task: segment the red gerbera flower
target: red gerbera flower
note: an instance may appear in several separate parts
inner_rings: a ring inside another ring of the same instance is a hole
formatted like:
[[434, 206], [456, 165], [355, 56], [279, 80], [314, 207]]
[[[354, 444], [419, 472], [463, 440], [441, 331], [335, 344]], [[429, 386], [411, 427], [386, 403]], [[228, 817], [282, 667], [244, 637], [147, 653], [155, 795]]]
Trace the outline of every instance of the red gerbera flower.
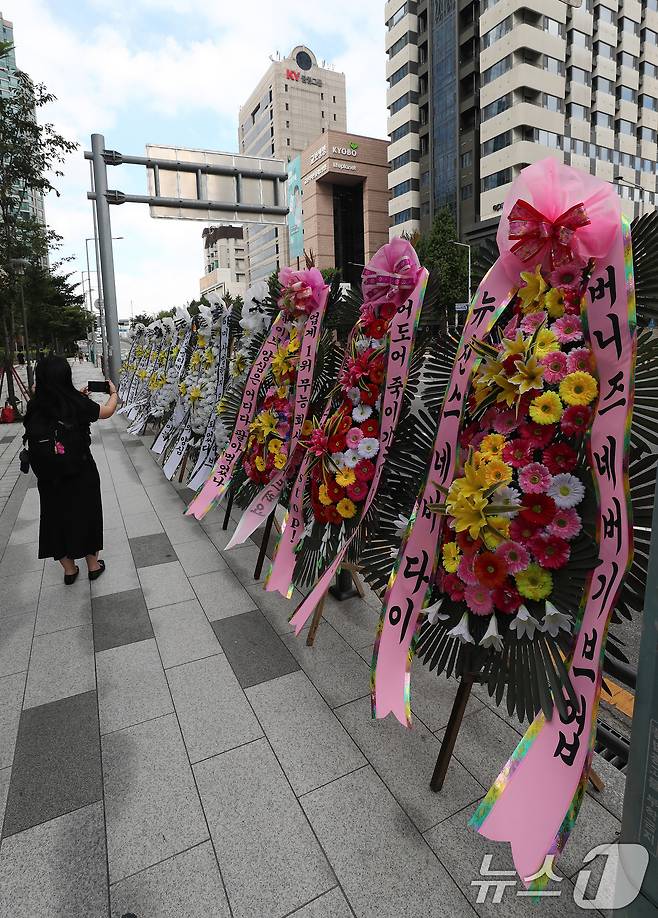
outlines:
[[364, 500], [368, 492], [368, 487], [366, 483], [357, 481], [347, 487], [346, 491], [349, 498], [356, 502], [360, 502]]
[[500, 586], [505, 581], [507, 574], [507, 567], [504, 561], [494, 553], [485, 551], [478, 555], [475, 559], [473, 569], [478, 579], [479, 583], [489, 588], [494, 588]]
[[326, 508], [329, 522], [335, 525], [339, 525], [344, 521], [340, 514], [336, 509], [335, 505], [331, 505], [330, 507]]
[[457, 544], [463, 553], [467, 555], [474, 555], [482, 545], [481, 539], [473, 540], [467, 530], [459, 532], [456, 536], [456, 540]]
[[360, 424], [360, 427], [365, 437], [377, 437], [379, 433], [379, 424], [377, 420], [373, 418], [370, 418]]
[[524, 494], [521, 499], [522, 508], [520, 511], [520, 515], [523, 520], [527, 522], [533, 523], [537, 526], [545, 526], [550, 523], [554, 516], [556, 511], [556, 504], [552, 498], [544, 494]]
[[392, 303], [388, 302], [382, 304], [379, 308], [379, 314], [380, 318], [386, 321], [390, 320], [396, 312], [396, 306]]
[[505, 614], [514, 614], [518, 609], [522, 601], [522, 597], [516, 589], [508, 580], [502, 585], [494, 590], [492, 596], [495, 608]]
[[529, 541], [536, 533], [539, 525], [518, 515], [510, 524], [510, 539], [521, 544], [526, 545]]
[[521, 468], [533, 461], [533, 446], [525, 439], [515, 439], [504, 446], [502, 453], [502, 458], [504, 462], [516, 468]]
[[344, 496], [346, 490], [337, 484], [334, 479], [329, 479], [326, 483], [326, 489], [328, 495], [335, 504]]
[[372, 406], [379, 396], [380, 392], [380, 387], [373, 383], [368, 383], [365, 388], [360, 388], [361, 401], [365, 404]]
[[328, 445], [330, 453], [341, 452], [344, 450], [346, 445], [346, 441], [345, 434], [335, 434], [330, 437], [329, 436]]
[[381, 385], [384, 379], [384, 367], [383, 363], [379, 361], [374, 361], [369, 370], [369, 377], [372, 382], [378, 385]]
[[587, 406], [576, 405], [567, 407], [564, 412], [561, 419], [561, 428], [564, 433], [571, 436], [582, 436], [587, 430], [591, 420], [592, 412], [591, 407]]
[[358, 462], [354, 469], [357, 480], [363, 482], [368, 482], [373, 478], [375, 470], [374, 463], [369, 460], [363, 459]]
[[345, 415], [341, 420], [338, 425], [336, 432], [338, 434], [346, 434], [351, 428], [353, 423], [351, 416]]
[[382, 319], [378, 319], [366, 325], [366, 333], [375, 339], [380, 339], [386, 332], [388, 323]]
[[568, 563], [570, 556], [570, 547], [566, 541], [553, 536], [536, 536], [531, 543], [531, 550], [537, 561], [543, 568], [552, 569], [558, 569], [563, 567]]
[[520, 425], [519, 432], [522, 438], [527, 439], [533, 448], [545, 448], [553, 439], [555, 432], [555, 424], [546, 425], [542, 425], [531, 422]]
[[543, 454], [543, 463], [549, 470], [552, 475], [572, 471], [575, 467], [577, 463], [577, 455], [574, 449], [566, 443], [556, 443], [546, 449]]
[[447, 593], [452, 601], [460, 601], [464, 599], [465, 586], [458, 576], [454, 573], [450, 574], [445, 573], [442, 578], [441, 585], [444, 592]]

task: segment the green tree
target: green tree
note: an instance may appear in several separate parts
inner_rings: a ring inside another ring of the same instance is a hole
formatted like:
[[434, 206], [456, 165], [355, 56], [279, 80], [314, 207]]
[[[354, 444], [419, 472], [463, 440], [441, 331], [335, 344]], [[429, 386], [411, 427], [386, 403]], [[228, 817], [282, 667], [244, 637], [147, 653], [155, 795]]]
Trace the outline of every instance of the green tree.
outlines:
[[33, 266], [26, 274], [24, 282], [24, 292], [31, 340], [40, 352], [50, 350], [67, 353], [74, 353], [76, 349], [76, 342], [86, 337], [92, 322], [92, 317], [88, 310], [84, 308], [84, 296], [77, 292], [78, 287], [71, 274], [58, 274], [38, 266]]
[[455, 223], [451, 212], [447, 207], [436, 213], [430, 232], [424, 235], [416, 234], [410, 239], [416, 250], [421, 264], [429, 270], [435, 270], [438, 274], [439, 295], [442, 303], [451, 308], [458, 302], [465, 302], [468, 298], [468, 257], [466, 248], [455, 244], [459, 239]]

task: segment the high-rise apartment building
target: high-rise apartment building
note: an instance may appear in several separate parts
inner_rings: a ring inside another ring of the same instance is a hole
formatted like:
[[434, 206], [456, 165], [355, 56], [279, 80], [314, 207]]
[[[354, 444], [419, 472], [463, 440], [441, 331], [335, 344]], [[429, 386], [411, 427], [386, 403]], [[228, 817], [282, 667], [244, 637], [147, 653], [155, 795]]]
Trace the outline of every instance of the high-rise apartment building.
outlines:
[[[287, 162], [302, 152], [312, 139], [331, 130], [346, 131], [346, 101], [345, 76], [323, 64], [319, 65], [313, 52], [305, 46], [296, 46], [286, 58], [274, 59], [246, 102], [240, 107], [239, 122], [239, 149], [241, 153], [263, 157], [270, 156]], [[264, 278], [289, 263], [287, 227], [251, 226], [247, 230], [248, 279], [250, 283]]]
[[201, 294], [215, 292], [219, 294], [228, 293], [232, 296], [244, 296], [246, 289], [247, 255], [243, 227], [230, 225], [218, 225], [204, 228], [202, 234], [204, 253], [204, 273], [199, 282]]
[[435, 212], [446, 204], [454, 211], [462, 237], [476, 238], [493, 233], [508, 187], [524, 166], [549, 155], [616, 184], [627, 217], [655, 208], [658, 117], [658, 0], [584, 0], [579, 8], [559, 0], [427, 0], [403, 3], [389, 0], [385, 6], [391, 176], [391, 215], [395, 233], [428, 227]]
[[[0, 61], [0, 97], [10, 97], [17, 85], [17, 69], [15, 51], [13, 47]], [[44, 199], [42, 193], [32, 189], [28, 189], [20, 208], [24, 214], [33, 216], [45, 227], [45, 220]], [[13, 45], [14, 38], [12, 22], [4, 18], [0, 11], [0, 41]]]

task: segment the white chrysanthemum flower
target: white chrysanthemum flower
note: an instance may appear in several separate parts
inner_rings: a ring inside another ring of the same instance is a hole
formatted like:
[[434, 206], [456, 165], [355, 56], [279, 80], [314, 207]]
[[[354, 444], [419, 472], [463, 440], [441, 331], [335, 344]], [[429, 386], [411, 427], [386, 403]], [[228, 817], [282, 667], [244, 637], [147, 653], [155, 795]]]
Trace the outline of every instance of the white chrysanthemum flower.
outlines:
[[343, 461], [344, 465], [348, 468], [354, 468], [360, 460], [361, 457], [359, 453], [356, 449], [347, 449], [343, 454]]
[[361, 396], [360, 391], [358, 387], [352, 387], [347, 390], [347, 395], [353, 403], [355, 405], [359, 404], [361, 400]]
[[554, 476], [547, 492], [559, 508], [564, 509], [573, 508], [583, 500], [585, 493], [585, 488], [581, 481], [575, 476], [569, 473], [560, 473]]
[[361, 458], [370, 459], [377, 455], [380, 445], [378, 439], [373, 437], [365, 437], [358, 443], [358, 453]]
[[370, 346], [370, 338], [358, 338], [355, 344], [355, 347], [358, 353], [361, 354], [367, 350]]
[[374, 338], [371, 339], [370, 343], [373, 348], [377, 349], [384, 348], [387, 338], [383, 337], [378, 339]]
[[360, 404], [353, 407], [352, 416], [353, 420], [358, 424], [368, 419], [372, 414], [373, 410], [371, 406], [364, 404]]
[[[512, 508], [520, 504], [520, 492], [515, 488], [507, 486], [497, 488], [492, 497], [492, 501], [497, 506], [503, 506]], [[518, 509], [509, 509], [507, 512], [499, 514], [513, 519], [518, 513]]]

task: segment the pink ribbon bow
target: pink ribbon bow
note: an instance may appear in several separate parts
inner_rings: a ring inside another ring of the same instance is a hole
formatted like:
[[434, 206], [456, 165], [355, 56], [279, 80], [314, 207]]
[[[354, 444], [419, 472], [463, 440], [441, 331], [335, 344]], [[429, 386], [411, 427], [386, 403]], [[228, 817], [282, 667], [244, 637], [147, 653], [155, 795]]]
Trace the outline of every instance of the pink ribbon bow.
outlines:
[[416, 252], [407, 240], [396, 238], [382, 247], [371, 260], [362, 273], [362, 288], [365, 301], [388, 299], [401, 302], [415, 287], [421, 268]]
[[573, 247], [574, 239], [577, 230], [591, 223], [582, 202], [573, 205], [553, 221], [546, 217], [526, 201], [518, 199], [509, 214], [509, 240], [518, 240], [511, 248], [511, 252], [518, 256], [524, 263], [534, 258], [548, 246], [551, 266], [554, 269], [575, 261], [576, 257]]

